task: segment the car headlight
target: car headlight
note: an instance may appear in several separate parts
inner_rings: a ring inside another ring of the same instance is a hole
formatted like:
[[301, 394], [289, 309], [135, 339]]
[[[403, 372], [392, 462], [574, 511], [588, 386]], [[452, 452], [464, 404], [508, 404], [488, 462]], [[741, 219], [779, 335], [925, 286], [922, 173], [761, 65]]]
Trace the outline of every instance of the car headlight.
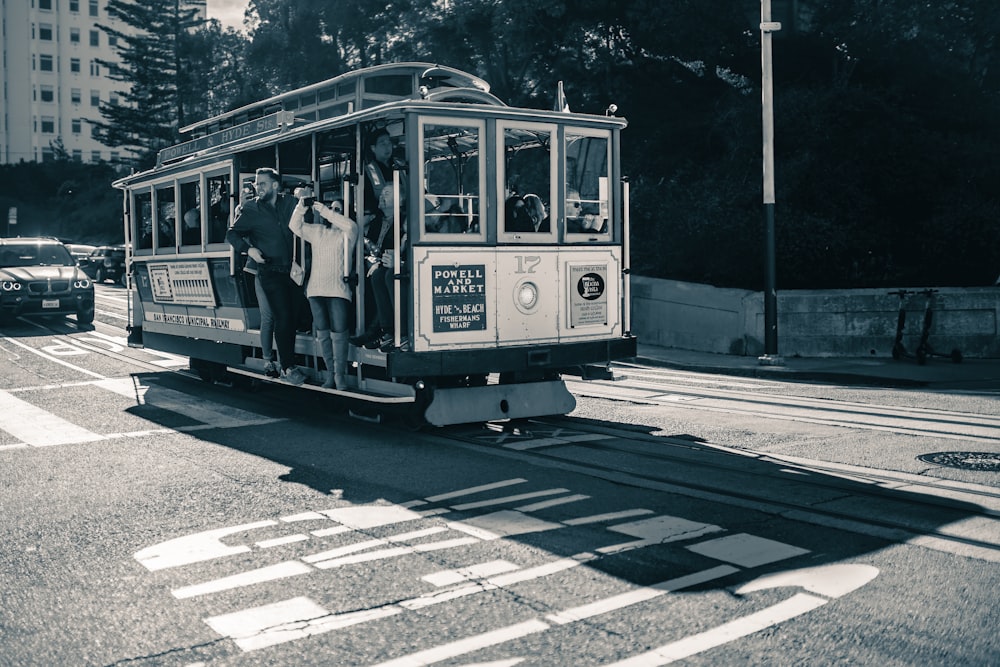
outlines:
[[76, 289], [87, 289], [91, 287], [91, 281], [85, 278], [74, 281], [73, 286]]
[[7, 280], [0, 282], [0, 290], [7, 292], [21, 291], [23, 285], [17, 281]]
[[533, 282], [527, 281], [523, 281], [517, 285], [515, 292], [515, 298], [517, 306], [524, 312], [532, 311], [538, 303], [539, 295], [538, 287]]

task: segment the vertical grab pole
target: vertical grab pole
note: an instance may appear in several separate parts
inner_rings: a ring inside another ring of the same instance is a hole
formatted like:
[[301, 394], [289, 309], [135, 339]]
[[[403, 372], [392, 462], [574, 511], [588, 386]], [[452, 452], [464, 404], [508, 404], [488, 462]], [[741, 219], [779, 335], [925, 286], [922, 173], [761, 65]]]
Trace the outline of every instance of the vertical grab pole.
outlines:
[[627, 177], [622, 177], [622, 184], [623, 210], [622, 240], [623, 256], [622, 260], [623, 264], [623, 336], [631, 336], [631, 301], [630, 278], [630, 185]]
[[765, 223], [765, 285], [764, 298], [765, 354], [760, 360], [775, 365], [781, 365], [778, 353], [778, 331], [776, 273], [775, 226], [774, 218], [775, 202], [774, 167], [774, 131], [772, 34], [781, 29], [781, 23], [771, 21], [771, 0], [761, 0], [761, 18], [762, 98], [763, 170], [763, 200]]
[[401, 341], [401, 309], [400, 305], [401, 291], [401, 284], [400, 267], [401, 263], [400, 210], [400, 183], [399, 170], [393, 168], [393, 183], [394, 193], [393, 202], [394, 224], [393, 232], [394, 236], [393, 271], [393, 294], [394, 300], [393, 304], [394, 328], [394, 344], [396, 348], [400, 347]]

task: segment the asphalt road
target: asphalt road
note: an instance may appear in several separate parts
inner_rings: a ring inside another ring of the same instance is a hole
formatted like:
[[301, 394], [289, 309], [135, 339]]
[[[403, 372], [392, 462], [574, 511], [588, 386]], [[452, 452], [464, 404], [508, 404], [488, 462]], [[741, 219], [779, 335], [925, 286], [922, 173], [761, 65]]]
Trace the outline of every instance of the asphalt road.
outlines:
[[0, 509], [4, 518], [0, 555], [0, 665], [556, 665], [767, 664], [991, 665], [1000, 651], [995, 593], [1000, 583], [1000, 500], [994, 471], [931, 465], [916, 457], [945, 449], [1000, 455], [994, 396], [775, 383], [648, 369], [620, 369], [614, 382], [570, 383], [579, 405], [568, 418], [418, 431], [351, 419], [344, 404], [278, 386], [252, 392], [203, 383], [184, 373], [185, 360], [123, 346], [123, 289], [99, 287], [98, 322], [82, 331], [71, 321], [17, 321], [0, 329]]

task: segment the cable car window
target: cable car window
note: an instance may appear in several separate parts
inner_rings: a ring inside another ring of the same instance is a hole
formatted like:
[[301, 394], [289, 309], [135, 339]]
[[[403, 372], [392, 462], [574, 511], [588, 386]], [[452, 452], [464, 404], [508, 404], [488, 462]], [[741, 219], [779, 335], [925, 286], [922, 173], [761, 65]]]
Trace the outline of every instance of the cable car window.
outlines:
[[155, 248], [173, 248], [176, 236], [176, 204], [174, 195], [175, 187], [160, 187], [155, 190], [156, 211]]
[[151, 192], [147, 191], [134, 194], [133, 212], [135, 228], [136, 232], [133, 233], [133, 237], [138, 239], [137, 249], [152, 249], [152, 231], [153, 227], [152, 204], [152, 199]]
[[200, 246], [202, 242], [202, 219], [200, 183], [196, 181], [189, 181], [180, 184], [182, 218], [181, 219], [181, 246]]
[[481, 221], [481, 209], [482, 193], [485, 188], [482, 144], [484, 131], [482, 123], [459, 123], [452, 120], [436, 119], [426, 121], [421, 125], [422, 149], [423, 216], [422, 231], [424, 240], [441, 240], [446, 235], [452, 240], [480, 240], [483, 236]]
[[502, 236], [507, 235], [507, 240], [536, 242], [549, 240], [554, 237], [555, 227], [552, 222], [556, 165], [554, 157], [553, 142], [556, 135], [554, 126], [521, 123], [516, 126], [505, 126], [501, 124], [503, 158], [502, 169], [498, 169], [504, 191], [503, 219], [498, 222]]
[[565, 158], [566, 190], [564, 199], [566, 208], [566, 234], [607, 234], [610, 207], [609, 192], [610, 173], [609, 140], [606, 135], [594, 136], [567, 131], [565, 141]]
[[208, 243], [224, 243], [226, 233], [231, 222], [232, 198], [231, 178], [228, 172], [219, 175], [207, 177], [207, 189], [209, 205], [208, 216]]

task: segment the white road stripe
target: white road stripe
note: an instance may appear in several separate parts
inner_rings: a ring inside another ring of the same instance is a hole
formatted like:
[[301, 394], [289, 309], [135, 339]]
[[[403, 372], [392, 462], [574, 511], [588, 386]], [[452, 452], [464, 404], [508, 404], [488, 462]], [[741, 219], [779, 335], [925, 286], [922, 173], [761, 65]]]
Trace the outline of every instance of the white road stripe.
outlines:
[[740, 571], [732, 566], [718, 566], [712, 568], [610, 597], [591, 603], [571, 608], [546, 616], [546, 620], [558, 625], [563, 625], [614, 611], [682, 589], [724, 577]]
[[519, 569], [519, 566], [504, 560], [494, 560], [457, 569], [440, 571], [421, 577], [421, 579], [435, 586], [440, 587], [458, 584], [466, 581], [485, 578], [494, 575], [501, 574]]
[[563, 523], [570, 526], [583, 525], [593, 523], [612, 521], [628, 517], [653, 514], [653, 510], [643, 509], [632, 509], [618, 512], [606, 513], [564, 520]]
[[83, 374], [96, 378], [104, 378], [105, 376], [100, 374], [64, 361], [56, 356], [50, 355], [22, 343], [18, 341], [5, 336], [0, 336], [0, 339], [13, 344], [49, 361], [59, 364]]
[[375, 667], [419, 667], [432, 664], [477, 650], [541, 632], [549, 628], [549, 625], [536, 619], [521, 623], [453, 642], [386, 662], [381, 663]]
[[739, 570], [729, 566], [720, 566], [689, 575], [588, 604], [567, 609], [545, 617], [545, 621], [534, 619], [438, 646], [378, 664], [374, 667], [422, 667], [533, 634], [544, 632], [554, 625], [563, 625], [620, 609], [688, 587], [723, 577]]
[[524, 483], [528, 480], [518, 478], [477, 486], [437, 495], [425, 498], [429, 502], [437, 502], [467, 495], [477, 494], [481, 492], [518, 484]]
[[310, 636], [398, 614], [404, 610], [392, 606], [335, 615], [305, 597], [300, 597], [255, 608], [205, 619], [206, 623], [221, 635], [232, 638], [243, 651], [252, 651]]
[[489, 506], [514, 502], [552, 495], [569, 492], [569, 489], [560, 488], [541, 491], [485, 500], [461, 504], [452, 506], [453, 511], [461, 511], [471, 509], [476, 509]]
[[184, 415], [215, 428], [233, 428], [252, 424], [256, 425], [283, 421], [279, 418], [268, 418], [236, 408], [216, 403], [208, 403], [196, 396], [159, 386], [138, 384], [138, 380], [132, 377], [103, 380], [93, 383], [107, 390], [129, 398], [134, 398], [141, 404], [152, 405]]
[[532, 504], [522, 506], [515, 508], [518, 512], [532, 512], [551, 507], [578, 501], [589, 499], [591, 496], [580, 494], [576, 495], [553, 499]]
[[276, 538], [260, 541], [255, 543], [255, 546], [262, 549], [294, 543], [310, 539], [309, 536], [302, 534], [293, 534]]
[[504, 445], [505, 448], [520, 451], [549, 446], [554, 446], [571, 444], [575, 442], [584, 442], [610, 439], [611, 436], [600, 434], [574, 434], [565, 436], [557, 437], [543, 438], [511, 443]]
[[303, 563], [296, 561], [287, 561], [281, 563], [194, 585], [173, 589], [172, 594], [179, 599], [184, 599], [252, 585], [259, 583], [278, 580], [312, 572], [313, 568]]
[[771, 606], [759, 612], [745, 616], [707, 631], [661, 646], [653, 650], [625, 660], [613, 663], [606, 667], [658, 667], [705, 651], [806, 613], [827, 603], [826, 599], [800, 592], [789, 599]]
[[755, 567], [809, 553], [809, 550], [745, 533], [740, 533], [703, 542], [685, 547], [690, 551], [713, 558], [720, 561], [733, 563], [748, 568]]
[[0, 429], [17, 438], [28, 445], [38, 447], [71, 444], [104, 440], [103, 436], [76, 425], [34, 405], [13, 396], [5, 391], [0, 391]]

